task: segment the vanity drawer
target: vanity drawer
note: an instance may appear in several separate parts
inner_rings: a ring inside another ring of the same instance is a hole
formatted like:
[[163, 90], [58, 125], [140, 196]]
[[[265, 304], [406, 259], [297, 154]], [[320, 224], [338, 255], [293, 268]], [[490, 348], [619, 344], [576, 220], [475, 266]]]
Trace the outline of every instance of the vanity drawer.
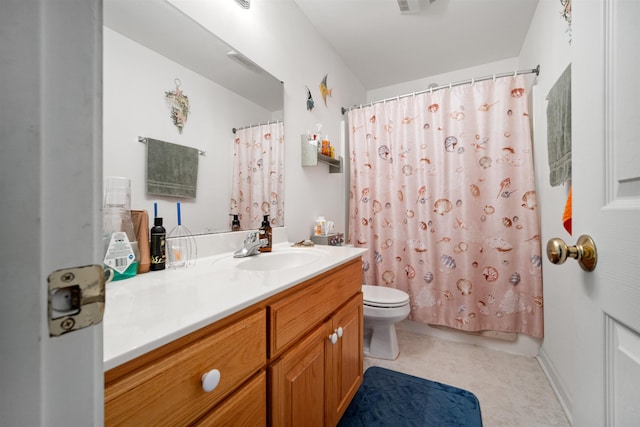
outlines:
[[307, 282], [297, 291], [268, 306], [270, 322], [270, 350], [269, 357], [273, 358], [291, 344], [326, 318], [352, 296], [361, 291], [362, 267], [360, 257]]
[[[246, 380], [266, 365], [266, 310], [261, 310], [157, 359], [105, 385], [105, 425], [130, 425], [134, 426], [147, 425], [182, 425], [189, 424], [201, 417]], [[207, 393], [202, 388], [201, 377], [212, 369], [218, 369], [220, 373], [220, 382], [214, 390]]]
[[211, 426], [233, 425], [242, 426], [267, 426], [267, 400], [266, 373], [263, 371], [239, 390], [196, 424], [198, 427]]

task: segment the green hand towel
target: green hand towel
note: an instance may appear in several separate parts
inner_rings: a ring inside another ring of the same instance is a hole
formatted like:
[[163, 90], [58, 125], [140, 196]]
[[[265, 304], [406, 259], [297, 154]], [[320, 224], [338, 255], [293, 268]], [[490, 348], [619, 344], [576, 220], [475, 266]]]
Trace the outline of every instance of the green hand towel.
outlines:
[[550, 170], [550, 182], [551, 186], [557, 186], [572, 178], [571, 177], [571, 63], [565, 70], [551, 89], [548, 95], [547, 116], [548, 158]]
[[146, 138], [147, 152], [147, 173], [146, 180], [147, 194], [187, 198], [196, 198], [199, 154], [200, 150], [150, 138]]

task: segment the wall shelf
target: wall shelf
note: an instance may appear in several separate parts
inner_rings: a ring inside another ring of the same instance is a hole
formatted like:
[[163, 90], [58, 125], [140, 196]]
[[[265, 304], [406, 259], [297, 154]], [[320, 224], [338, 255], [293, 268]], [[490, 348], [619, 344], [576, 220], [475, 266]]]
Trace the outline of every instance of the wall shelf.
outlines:
[[329, 173], [343, 173], [343, 157], [333, 158], [319, 153], [316, 144], [309, 141], [306, 135], [301, 135], [301, 159], [303, 167], [312, 166], [317, 166], [319, 162], [329, 165]]

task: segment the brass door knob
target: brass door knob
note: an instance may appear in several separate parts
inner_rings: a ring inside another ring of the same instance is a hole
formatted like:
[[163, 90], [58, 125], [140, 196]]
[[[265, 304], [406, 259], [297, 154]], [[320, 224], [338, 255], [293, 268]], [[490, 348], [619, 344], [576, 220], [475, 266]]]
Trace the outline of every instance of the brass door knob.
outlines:
[[595, 243], [591, 237], [587, 235], [583, 235], [579, 237], [575, 246], [568, 246], [561, 238], [553, 238], [548, 241], [547, 246], [547, 256], [550, 262], [554, 264], [563, 264], [567, 258], [573, 258], [577, 260], [581, 268], [586, 271], [593, 271], [597, 263], [597, 251]]

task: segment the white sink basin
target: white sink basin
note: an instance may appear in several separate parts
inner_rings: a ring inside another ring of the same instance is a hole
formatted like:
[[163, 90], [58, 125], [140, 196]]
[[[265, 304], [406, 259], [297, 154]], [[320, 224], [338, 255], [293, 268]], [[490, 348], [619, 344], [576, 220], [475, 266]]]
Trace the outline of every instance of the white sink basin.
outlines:
[[318, 260], [327, 256], [326, 252], [322, 250], [313, 248], [291, 248], [289, 249], [279, 250], [271, 252], [261, 253], [257, 255], [241, 258], [234, 258], [231, 256], [226, 256], [213, 262], [216, 267], [254, 271], [264, 271], [288, 269], [310, 264]]

